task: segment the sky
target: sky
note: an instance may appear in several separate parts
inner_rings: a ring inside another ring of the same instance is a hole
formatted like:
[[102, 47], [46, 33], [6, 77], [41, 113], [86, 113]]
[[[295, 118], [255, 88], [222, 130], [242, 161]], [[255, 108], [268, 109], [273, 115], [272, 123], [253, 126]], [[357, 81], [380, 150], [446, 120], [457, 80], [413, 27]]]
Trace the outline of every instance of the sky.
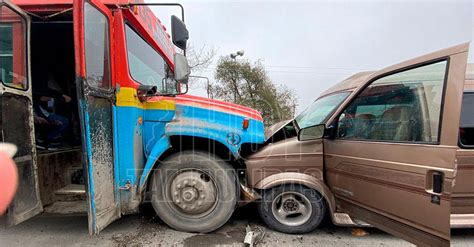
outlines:
[[[474, 38], [473, 2], [468, 1], [302, 1], [178, 1], [185, 7], [185, 21], [190, 33], [190, 43], [197, 48], [204, 46], [214, 48], [217, 52], [214, 62], [208, 69], [194, 75], [207, 76], [213, 83], [215, 65], [218, 58], [240, 50], [245, 50], [245, 55], [236, 59], [261, 60], [274, 84], [283, 84], [295, 91], [298, 101], [297, 112], [302, 111], [326, 89], [347, 77], [358, 72], [368, 70], [377, 70], [408, 59], [451, 46], [470, 41]], [[180, 16], [179, 8], [153, 7], [151, 8], [168, 28], [171, 13]], [[190, 85], [190, 94], [205, 96], [204, 81]], [[471, 44], [469, 61], [474, 63], [474, 44]]]

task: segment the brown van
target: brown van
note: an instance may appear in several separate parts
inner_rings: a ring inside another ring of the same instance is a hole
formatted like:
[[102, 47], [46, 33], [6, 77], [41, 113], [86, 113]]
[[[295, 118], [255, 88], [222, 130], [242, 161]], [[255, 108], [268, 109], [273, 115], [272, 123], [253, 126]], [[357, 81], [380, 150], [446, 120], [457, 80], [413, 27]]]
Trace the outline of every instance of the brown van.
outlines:
[[[468, 44], [463, 44], [416, 58], [379, 71], [358, 73], [339, 83], [325, 92], [295, 119], [278, 123], [266, 131], [266, 143], [257, 152], [246, 157], [248, 185], [261, 193], [262, 198], [258, 203], [259, 212], [266, 223], [275, 230], [290, 233], [304, 233], [315, 229], [328, 213], [333, 223], [339, 225], [365, 225], [369, 224], [419, 245], [449, 245], [450, 227], [470, 227], [474, 225], [474, 160], [474, 128], [474, 75], [470, 72], [465, 80]], [[462, 107], [463, 115], [460, 121]]]

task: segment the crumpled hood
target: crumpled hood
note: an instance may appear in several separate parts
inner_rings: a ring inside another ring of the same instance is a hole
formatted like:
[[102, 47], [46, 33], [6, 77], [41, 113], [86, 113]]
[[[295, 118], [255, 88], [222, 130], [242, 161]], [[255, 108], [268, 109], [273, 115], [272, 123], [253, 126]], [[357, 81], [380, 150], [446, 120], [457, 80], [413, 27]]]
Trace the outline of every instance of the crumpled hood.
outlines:
[[220, 100], [210, 99], [203, 97], [184, 94], [186, 95], [182, 95], [176, 96], [176, 103], [179, 104], [197, 107], [215, 110], [237, 115], [263, 122], [263, 119], [261, 115], [257, 110], [237, 104], [226, 102]]
[[293, 119], [288, 119], [290, 120], [284, 120], [274, 124], [269, 127], [265, 129], [265, 141], [266, 141], [271, 138], [274, 134], [293, 121]]

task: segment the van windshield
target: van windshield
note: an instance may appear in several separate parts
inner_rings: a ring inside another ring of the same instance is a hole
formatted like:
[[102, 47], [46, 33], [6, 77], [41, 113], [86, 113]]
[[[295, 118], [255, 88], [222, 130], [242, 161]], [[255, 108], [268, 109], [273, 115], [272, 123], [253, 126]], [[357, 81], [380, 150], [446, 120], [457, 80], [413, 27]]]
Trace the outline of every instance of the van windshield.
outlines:
[[320, 124], [346, 99], [350, 92], [343, 92], [334, 94], [318, 99], [312, 103], [309, 107], [296, 117], [295, 120], [297, 124], [300, 129]]

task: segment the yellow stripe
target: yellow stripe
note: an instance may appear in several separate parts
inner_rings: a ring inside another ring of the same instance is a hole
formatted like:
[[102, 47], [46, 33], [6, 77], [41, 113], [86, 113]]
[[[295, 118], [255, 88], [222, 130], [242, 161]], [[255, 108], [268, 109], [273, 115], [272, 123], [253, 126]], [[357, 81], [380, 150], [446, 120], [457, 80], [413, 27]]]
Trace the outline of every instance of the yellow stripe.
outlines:
[[166, 110], [175, 110], [175, 100], [165, 100], [163, 99], [158, 101], [148, 102], [141, 102], [137, 95], [137, 90], [133, 88], [125, 87], [121, 87], [116, 94], [116, 106], [136, 107], [142, 109]]

